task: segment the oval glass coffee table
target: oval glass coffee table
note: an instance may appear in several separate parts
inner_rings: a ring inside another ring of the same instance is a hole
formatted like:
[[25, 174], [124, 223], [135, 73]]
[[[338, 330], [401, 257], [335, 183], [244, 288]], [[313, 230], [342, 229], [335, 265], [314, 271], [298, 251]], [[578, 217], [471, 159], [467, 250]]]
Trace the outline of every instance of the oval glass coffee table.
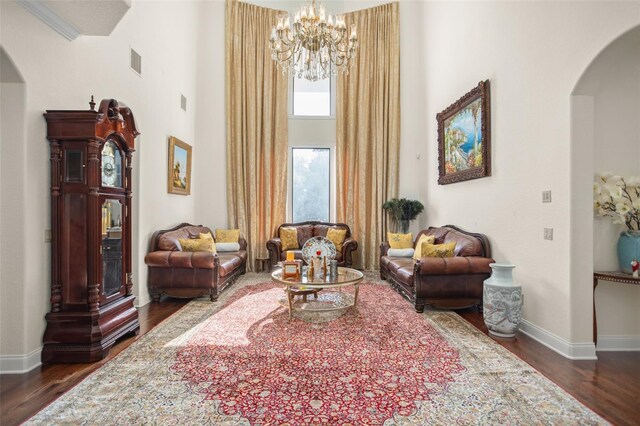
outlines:
[[[349, 308], [356, 309], [360, 282], [364, 279], [362, 272], [351, 268], [339, 267], [337, 277], [332, 278], [328, 275], [324, 278], [317, 278], [309, 279], [304, 272], [301, 278], [295, 280], [287, 279], [282, 279], [282, 269], [277, 269], [271, 275], [273, 281], [284, 286], [287, 294], [280, 300], [289, 310], [289, 321], [292, 317], [293, 311], [318, 312], [345, 310]], [[340, 290], [346, 286], [354, 286], [354, 295]], [[307, 295], [313, 293], [313, 299], [307, 300]], [[296, 296], [303, 296], [303, 299], [294, 300]]]

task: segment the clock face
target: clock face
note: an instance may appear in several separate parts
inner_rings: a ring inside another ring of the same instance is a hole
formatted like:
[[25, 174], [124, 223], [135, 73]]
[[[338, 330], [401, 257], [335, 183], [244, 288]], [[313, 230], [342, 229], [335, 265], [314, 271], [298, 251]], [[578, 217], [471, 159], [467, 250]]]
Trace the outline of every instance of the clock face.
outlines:
[[121, 186], [119, 172], [118, 174], [119, 161], [116, 161], [116, 157], [119, 159], [120, 154], [114, 143], [109, 141], [110, 142], [105, 143], [102, 153], [102, 168], [101, 172], [102, 178], [102, 186]]
[[112, 186], [116, 183], [116, 177], [115, 162], [114, 158], [109, 156], [102, 156], [102, 181], [103, 185]]

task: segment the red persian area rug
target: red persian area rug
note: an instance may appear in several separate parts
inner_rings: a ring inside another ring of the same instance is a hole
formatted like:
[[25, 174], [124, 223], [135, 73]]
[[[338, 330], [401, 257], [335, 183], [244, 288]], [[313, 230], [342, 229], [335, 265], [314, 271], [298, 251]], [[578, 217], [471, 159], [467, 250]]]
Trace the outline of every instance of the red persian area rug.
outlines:
[[243, 288], [234, 294], [220, 311], [202, 324], [199, 330], [177, 354], [177, 362], [172, 368], [189, 385], [207, 383], [204, 398], [221, 401], [220, 410], [227, 415], [239, 414], [254, 424], [381, 424], [395, 414], [407, 416], [416, 411], [416, 400], [428, 400], [430, 394], [444, 387], [453, 380], [452, 375], [463, 370], [458, 353], [428, 322], [424, 321], [387, 286], [362, 287], [357, 316], [351, 311], [332, 321], [314, 324], [295, 319], [290, 321], [278, 301], [283, 289], [270, 284]]
[[419, 314], [388, 285], [369, 272], [361, 285], [357, 311], [350, 309], [337, 318], [329, 319], [322, 313], [289, 321], [287, 309], [278, 302], [284, 290], [271, 283], [267, 274], [248, 274], [223, 293], [216, 304], [203, 299], [192, 301], [180, 311], [155, 328], [67, 393], [29, 420], [29, 424], [340, 425], [541, 424], [606, 424], [603, 420], [533, 369], [454, 314], [446, 311], [431, 311]]

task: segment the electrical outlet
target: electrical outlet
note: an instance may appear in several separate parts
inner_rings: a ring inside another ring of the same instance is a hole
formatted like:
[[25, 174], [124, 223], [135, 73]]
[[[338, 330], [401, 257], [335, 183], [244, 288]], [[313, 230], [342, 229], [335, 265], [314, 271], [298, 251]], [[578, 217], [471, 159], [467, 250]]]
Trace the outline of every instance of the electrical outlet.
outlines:
[[44, 242], [47, 243], [52, 241], [52, 233], [51, 229], [45, 229], [44, 232]]
[[552, 197], [551, 190], [547, 190], [542, 192], [542, 202], [545, 203], [551, 203], [552, 201]]
[[545, 240], [553, 240], [553, 228], [544, 228], [544, 235], [543, 235]]

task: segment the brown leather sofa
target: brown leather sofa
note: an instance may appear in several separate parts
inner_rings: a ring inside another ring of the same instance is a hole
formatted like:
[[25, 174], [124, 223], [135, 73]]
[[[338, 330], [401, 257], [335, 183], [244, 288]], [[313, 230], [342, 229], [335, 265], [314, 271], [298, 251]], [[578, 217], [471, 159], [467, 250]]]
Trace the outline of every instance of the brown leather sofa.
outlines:
[[417, 312], [423, 312], [425, 305], [456, 309], [477, 306], [482, 310], [483, 282], [492, 274], [489, 264], [493, 262], [489, 241], [485, 235], [465, 231], [452, 225], [448, 225], [441, 227], [430, 227], [418, 234], [414, 243], [424, 234], [436, 236], [435, 243], [439, 244], [455, 241], [454, 258], [425, 257], [415, 262], [413, 258], [391, 257], [386, 254], [389, 248], [387, 241], [381, 244], [380, 277], [389, 281], [399, 293], [413, 303]]
[[220, 292], [229, 285], [233, 283], [238, 276], [245, 273], [246, 269], [247, 254], [246, 249], [247, 244], [243, 237], [239, 238], [240, 250], [236, 252], [222, 252], [218, 253], [202, 252], [183, 252], [177, 239], [198, 238], [200, 233], [212, 232], [209, 228], [200, 225], [196, 226], [187, 223], [183, 223], [171, 229], [156, 231], [151, 238], [149, 252], [145, 258], [145, 262], [148, 266], [148, 285], [153, 301], [158, 302], [162, 294], [177, 297], [197, 297], [205, 295], [209, 295], [211, 301], [216, 301]]
[[282, 245], [279, 237], [280, 233], [280, 228], [287, 227], [296, 227], [299, 249], [294, 251], [296, 259], [302, 259], [302, 254], [301, 249], [307, 240], [311, 237], [318, 236], [326, 237], [329, 228], [346, 229], [346, 235], [343, 245], [342, 252], [336, 252], [336, 258], [339, 266], [352, 267], [352, 254], [358, 247], [357, 241], [351, 238], [351, 232], [348, 225], [341, 223], [334, 223], [314, 221], [308, 221], [297, 223], [285, 223], [278, 227], [275, 237], [267, 241], [266, 245], [269, 252], [269, 265], [271, 269], [280, 261], [286, 260], [286, 252], [282, 252]]

